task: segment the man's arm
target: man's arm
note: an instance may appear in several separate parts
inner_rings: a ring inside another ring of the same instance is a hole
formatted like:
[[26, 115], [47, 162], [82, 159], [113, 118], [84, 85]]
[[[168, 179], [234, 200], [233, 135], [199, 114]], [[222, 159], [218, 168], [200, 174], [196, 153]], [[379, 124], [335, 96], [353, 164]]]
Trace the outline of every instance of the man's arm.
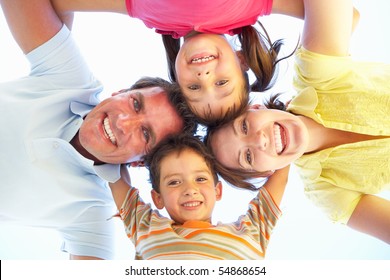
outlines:
[[364, 195], [359, 202], [354, 211], [347, 224], [350, 227], [361, 232], [365, 233], [380, 239], [389, 244], [390, 244], [390, 201], [383, 198], [371, 195]]
[[62, 22], [53, 9], [49, 0], [36, 0], [32, 1], [12, 0], [0, 0], [0, 1], [6, 20], [14, 38], [24, 53], [28, 53], [37, 47], [41, 45], [53, 37], [61, 28], [63, 24]]

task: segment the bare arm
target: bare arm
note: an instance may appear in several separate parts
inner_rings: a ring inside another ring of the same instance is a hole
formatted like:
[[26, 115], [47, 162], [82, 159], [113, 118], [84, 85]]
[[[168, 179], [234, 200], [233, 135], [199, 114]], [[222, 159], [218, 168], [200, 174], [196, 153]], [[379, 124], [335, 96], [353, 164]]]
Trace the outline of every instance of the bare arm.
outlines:
[[109, 183], [114, 200], [118, 209], [120, 209], [123, 203], [130, 188], [131, 184], [128, 170], [126, 166], [127, 165], [122, 165], [121, 168], [121, 178], [117, 181], [114, 183]]
[[[301, 19], [305, 19], [305, 9], [304, 0], [273, 0], [273, 4], [272, 11], [273, 14], [280, 14], [298, 18]], [[352, 33], [354, 31], [359, 21], [360, 17], [360, 15], [357, 9], [353, 8]]]
[[327, 55], [340, 56], [345, 56], [349, 54], [349, 46], [351, 34], [353, 18], [353, 8], [351, 0], [330, 0], [326, 1], [318, 0], [304, 0], [305, 19], [302, 37], [302, 43], [305, 48], [311, 51]]
[[390, 244], [390, 201], [383, 198], [371, 195], [364, 195], [359, 202], [348, 222], [347, 225], [352, 228], [356, 230], [373, 236], [380, 239], [389, 244]]
[[273, 175], [269, 177], [267, 181], [264, 185], [263, 187], [267, 189], [267, 190], [271, 195], [277, 205], [279, 206], [281, 202], [288, 180], [288, 176], [290, 167], [290, 165], [287, 166], [282, 169], [276, 170]]
[[125, 0], [96, 0], [92, 1], [82, 0], [51, 0], [56, 11], [61, 14], [65, 14], [69, 12], [77, 11], [82, 12], [111, 12], [125, 14], [127, 15], [127, 11], [125, 3]]
[[27, 53], [44, 43], [54, 36], [61, 28], [63, 24], [62, 22], [53, 9], [49, 0], [24, 1], [18, 0], [1, 0], [1, 4], [6, 20], [14, 38], [24, 53]]

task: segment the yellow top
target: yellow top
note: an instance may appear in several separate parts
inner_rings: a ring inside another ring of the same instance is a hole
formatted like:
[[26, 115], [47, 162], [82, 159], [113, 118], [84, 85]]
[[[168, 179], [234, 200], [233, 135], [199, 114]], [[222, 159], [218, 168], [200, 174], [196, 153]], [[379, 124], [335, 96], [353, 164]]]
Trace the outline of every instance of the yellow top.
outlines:
[[[350, 57], [335, 57], [322, 55], [308, 51], [301, 47], [297, 52], [296, 57], [294, 85], [299, 93], [289, 104], [288, 109], [291, 113], [307, 116], [326, 127], [363, 134], [390, 136], [390, 65], [378, 63], [352, 61]], [[390, 189], [390, 138], [365, 141], [350, 144], [345, 144], [303, 156], [294, 163], [299, 167], [300, 174], [305, 186], [305, 194], [335, 222], [347, 223], [350, 217], [363, 194], [374, 194], [386, 189]]]

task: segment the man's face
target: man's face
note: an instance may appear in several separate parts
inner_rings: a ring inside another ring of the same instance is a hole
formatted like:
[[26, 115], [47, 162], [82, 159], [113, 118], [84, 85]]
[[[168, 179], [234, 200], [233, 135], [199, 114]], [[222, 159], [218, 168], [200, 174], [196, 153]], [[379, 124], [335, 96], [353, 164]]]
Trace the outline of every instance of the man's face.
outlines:
[[82, 147], [90, 154], [102, 162], [115, 164], [131, 162], [140, 160], [142, 156], [146, 154], [160, 141], [169, 134], [179, 133], [183, 127], [183, 121], [169, 101], [167, 97], [167, 93], [159, 87], [152, 87], [140, 89], [113, 93], [111, 97], [98, 104], [86, 117], [79, 131], [79, 140]]

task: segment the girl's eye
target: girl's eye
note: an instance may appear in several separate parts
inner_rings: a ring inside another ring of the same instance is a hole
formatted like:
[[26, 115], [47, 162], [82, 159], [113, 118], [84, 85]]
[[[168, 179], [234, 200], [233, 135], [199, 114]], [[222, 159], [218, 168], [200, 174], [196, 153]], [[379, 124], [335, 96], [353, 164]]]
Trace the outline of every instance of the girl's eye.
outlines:
[[248, 149], [245, 153], [245, 158], [247, 162], [247, 163], [251, 165], [252, 161], [250, 150]]
[[248, 131], [247, 123], [245, 119], [242, 121], [242, 130], [245, 135], [247, 135]]
[[218, 86], [222, 86], [228, 83], [228, 80], [221, 80], [217, 82], [216, 85]]
[[146, 143], [149, 143], [150, 137], [150, 133], [148, 129], [143, 127], [142, 128], [142, 132]]
[[189, 88], [188, 89], [195, 91], [195, 90], [199, 90], [200, 88], [200, 86], [198, 85], [191, 85], [187, 87]]

